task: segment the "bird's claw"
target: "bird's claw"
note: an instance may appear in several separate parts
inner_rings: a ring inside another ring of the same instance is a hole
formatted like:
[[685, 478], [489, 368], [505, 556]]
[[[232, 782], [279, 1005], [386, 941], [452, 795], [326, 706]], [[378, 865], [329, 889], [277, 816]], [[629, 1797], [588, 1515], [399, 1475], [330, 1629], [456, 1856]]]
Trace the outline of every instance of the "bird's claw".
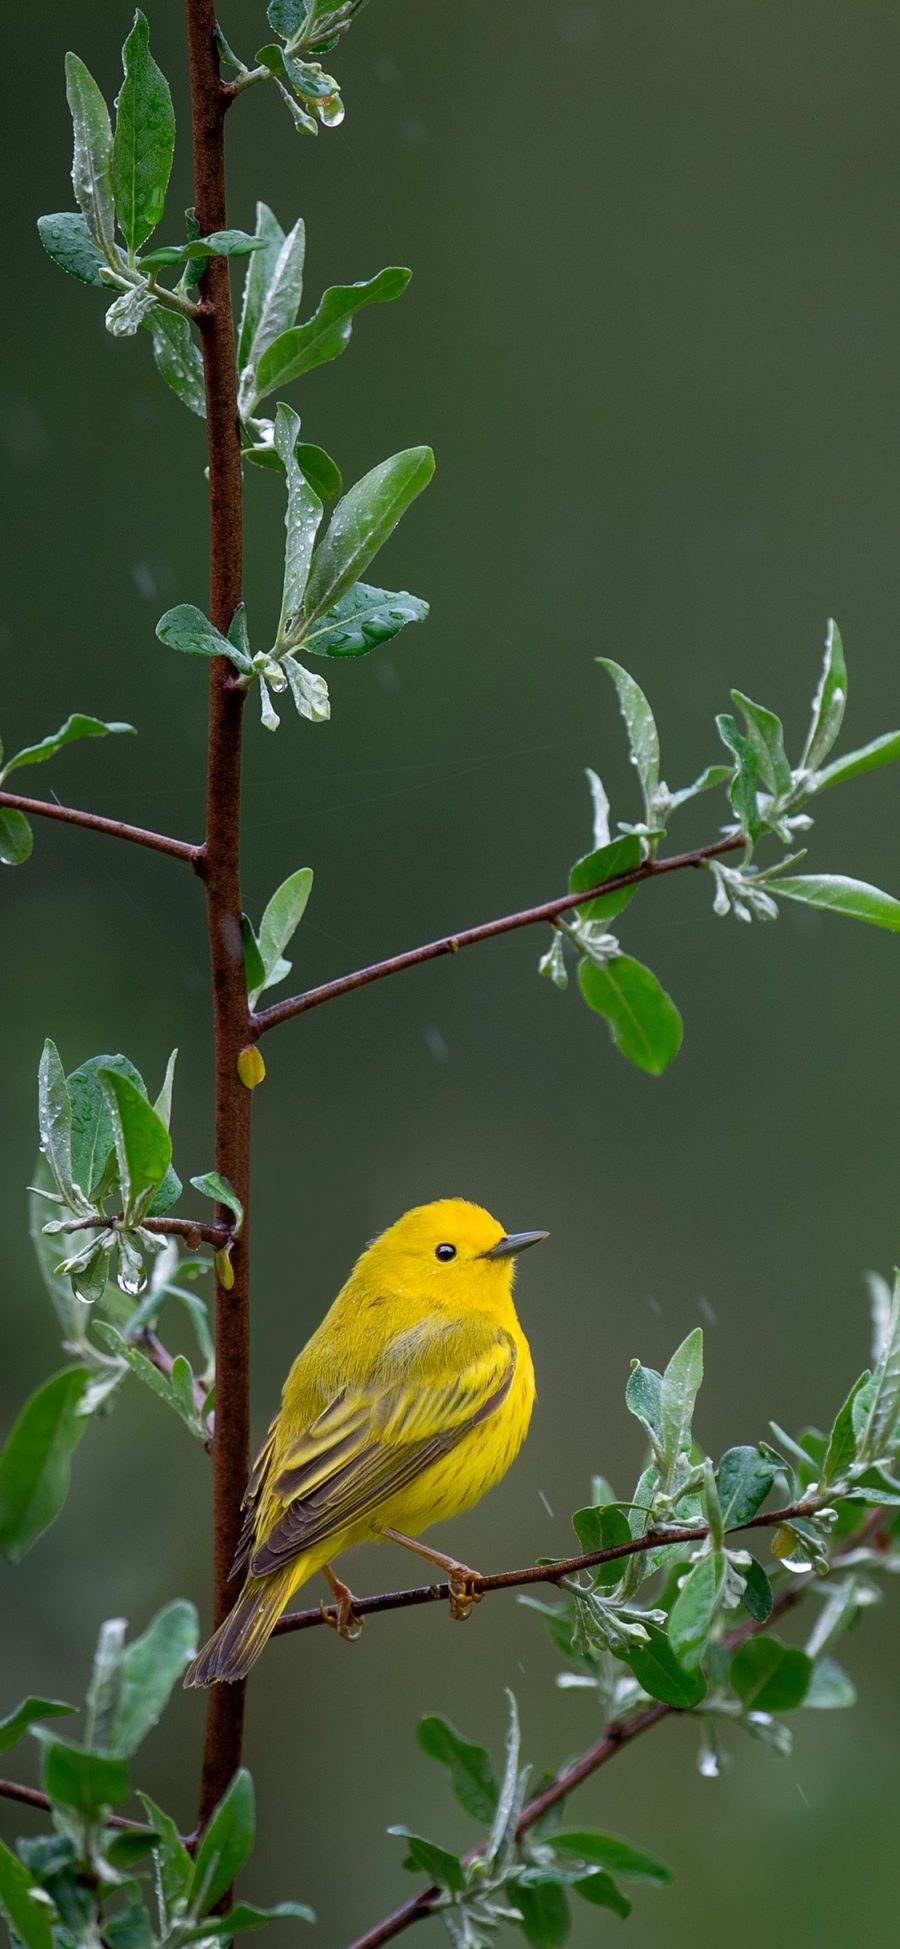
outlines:
[[482, 1600], [483, 1592], [475, 1587], [480, 1581], [480, 1574], [460, 1563], [454, 1563], [449, 1570], [450, 1604], [450, 1617], [458, 1621], [465, 1621], [469, 1616], [474, 1606]]
[[345, 1641], [354, 1642], [361, 1636], [364, 1626], [364, 1619], [357, 1614], [353, 1607], [353, 1593], [344, 1586], [340, 1593], [336, 1592], [337, 1604], [329, 1607], [322, 1599], [320, 1610], [324, 1621], [331, 1628]]

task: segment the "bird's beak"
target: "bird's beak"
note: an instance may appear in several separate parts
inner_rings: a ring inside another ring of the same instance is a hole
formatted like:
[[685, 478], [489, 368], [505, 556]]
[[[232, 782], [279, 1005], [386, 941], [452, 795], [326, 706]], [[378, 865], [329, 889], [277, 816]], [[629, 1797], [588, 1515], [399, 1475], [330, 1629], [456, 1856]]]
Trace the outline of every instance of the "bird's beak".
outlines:
[[496, 1259], [514, 1255], [547, 1238], [550, 1234], [542, 1229], [501, 1236], [495, 1245], [482, 1255], [489, 1259]]

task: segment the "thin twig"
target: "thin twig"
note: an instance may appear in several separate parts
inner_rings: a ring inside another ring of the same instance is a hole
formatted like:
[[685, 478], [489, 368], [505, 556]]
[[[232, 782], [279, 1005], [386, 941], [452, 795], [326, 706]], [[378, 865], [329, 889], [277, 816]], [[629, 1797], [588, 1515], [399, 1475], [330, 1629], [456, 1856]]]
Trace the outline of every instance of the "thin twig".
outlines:
[[[191, 1219], [174, 1217], [148, 1217], [139, 1221], [139, 1228], [157, 1235], [182, 1237], [194, 1249], [203, 1241], [219, 1247], [229, 1244], [234, 1237], [233, 1227]], [[135, 1229], [124, 1225], [124, 1214], [99, 1215], [80, 1218], [64, 1225], [67, 1234], [90, 1229]]]
[[[473, 1578], [470, 1588], [478, 1597], [497, 1590], [547, 1583], [558, 1586], [563, 1579], [603, 1564], [663, 1546], [673, 1546], [706, 1540], [710, 1532], [706, 1524], [688, 1527], [651, 1531], [618, 1546], [544, 1564]], [[448, 1600], [451, 1594], [448, 1582], [428, 1585], [354, 1599], [354, 1613], [362, 1617], [381, 1612]], [[756, 1528], [777, 1526], [814, 1513], [815, 1505], [806, 1500], [788, 1507], [759, 1514], [726, 1532], [733, 1534]], [[331, 1605], [282, 1615], [275, 1627], [274, 1636], [337, 1621], [337, 1607]]]
[[0, 806], [17, 810], [29, 816], [41, 816], [113, 836], [184, 861], [202, 875], [204, 862], [204, 848], [174, 838], [85, 811], [53, 803], [36, 800], [14, 793], [0, 791]]
[[[0, 1797], [10, 1799], [43, 1811], [50, 1811], [52, 1804], [48, 1796], [41, 1791], [8, 1779], [0, 1779]], [[113, 1814], [107, 1814], [106, 1824], [119, 1830], [134, 1831], [143, 1831], [145, 1825]]]
[[682, 869], [703, 866], [707, 860], [742, 847], [747, 843], [742, 834], [731, 835], [693, 851], [658, 860], [650, 858], [630, 872], [614, 876], [578, 893], [568, 893], [551, 900], [442, 937], [283, 1000], [250, 1018], [252, 1030], [256, 1036], [321, 1004], [399, 972], [528, 925], [543, 922], [553, 923], [561, 914], [604, 894]]

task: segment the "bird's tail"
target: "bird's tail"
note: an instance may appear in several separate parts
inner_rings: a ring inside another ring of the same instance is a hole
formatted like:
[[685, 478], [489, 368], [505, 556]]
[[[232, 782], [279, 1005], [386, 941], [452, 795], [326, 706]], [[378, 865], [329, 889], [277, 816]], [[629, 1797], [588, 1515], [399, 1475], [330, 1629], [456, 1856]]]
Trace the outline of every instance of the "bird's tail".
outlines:
[[283, 1571], [261, 1578], [249, 1577], [233, 1608], [189, 1668], [184, 1679], [184, 1687], [200, 1687], [222, 1682], [231, 1682], [244, 1678], [261, 1654], [288, 1599], [309, 1572], [302, 1558], [289, 1564]]

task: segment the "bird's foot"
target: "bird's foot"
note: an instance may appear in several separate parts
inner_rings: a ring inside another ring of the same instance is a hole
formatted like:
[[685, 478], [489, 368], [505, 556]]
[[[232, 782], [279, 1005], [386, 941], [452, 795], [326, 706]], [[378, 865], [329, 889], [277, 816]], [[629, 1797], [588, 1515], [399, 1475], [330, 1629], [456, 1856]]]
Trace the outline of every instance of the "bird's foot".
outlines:
[[480, 1581], [481, 1574], [458, 1562], [451, 1562], [448, 1566], [450, 1593], [450, 1615], [453, 1620], [464, 1621], [469, 1617], [474, 1606], [480, 1602], [484, 1593], [475, 1587]]
[[336, 1577], [329, 1567], [325, 1565], [325, 1572], [335, 1597], [336, 1607], [326, 1606], [323, 1599], [320, 1608], [324, 1621], [346, 1642], [355, 1642], [362, 1634], [365, 1620], [354, 1611], [354, 1596], [349, 1587]]

